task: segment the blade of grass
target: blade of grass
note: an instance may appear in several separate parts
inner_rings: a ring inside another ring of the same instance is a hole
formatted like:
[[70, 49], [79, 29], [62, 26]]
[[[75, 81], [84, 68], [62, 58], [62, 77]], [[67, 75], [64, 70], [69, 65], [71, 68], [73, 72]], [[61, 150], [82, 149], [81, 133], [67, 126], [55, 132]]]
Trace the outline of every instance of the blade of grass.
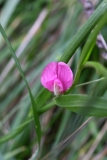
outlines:
[[[38, 30], [41, 26], [41, 25], [46, 17], [48, 12], [47, 11], [45, 8], [40, 14], [37, 20], [36, 20], [26, 36], [23, 40], [21, 44], [18, 48], [16, 52], [17, 57], [21, 57], [20, 56], [26, 48], [26, 47], [37, 32]], [[10, 71], [14, 65], [15, 64], [13, 60], [14, 59], [10, 59], [10, 60], [4, 69], [1, 75], [1, 83], [2, 83]]]
[[91, 33], [85, 45], [81, 54], [80, 59], [78, 64], [76, 73], [73, 85], [72, 86], [67, 92], [68, 93], [70, 93], [73, 88], [74, 88], [78, 81], [82, 70], [83, 66], [86, 62], [88, 59], [95, 44], [97, 35], [98, 34], [100, 29], [106, 24], [107, 20], [107, 12], [98, 23], [97, 25]]
[[26, 147], [22, 146], [24, 147], [21, 147], [12, 151], [7, 153], [4, 157], [5, 160], [9, 160], [11, 157], [11, 159], [16, 155], [20, 153], [20, 155], [22, 151], [23, 153], [26, 149]]
[[62, 151], [65, 145], [66, 147], [70, 141], [71, 142], [80, 132], [82, 128], [83, 129], [90, 120], [92, 120], [92, 117], [88, 118], [74, 133], [70, 135], [66, 138], [60, 143], [51, 151], [44, 157], [40, 160], [46, 160], [55, 159], [55, 158], [58, 154], [60, 149], [60, 151]]
[[92, 67], [101, 75], [105, 77], [107, 77], [107, 70], [104, 66], [97, 62], [95, 62], [89, 61], [85, 63], [84, 67]]
[[94, 153], [96, 149], [99, 145], [100, 144], [102, 139], [103, 139], [104, 135], [106, 136], [107, 128], [107, 121], [106, 121], [101, 129], [101, 130], [96, 137], [96, 138], [90, 148], [87, 153], [86, 152], [83, 158], [82, 156], [82, 160], [87, 160], [85, 159], [90, 160], [92, 157], [93, 152]]
[[17, 57], [16, 56], [12, 47], [6, 35], [4, 30], [1, 25], [0, 23], [0, 31], [6, 42], [8, 46], [15, 61], [16, 65], [19, 70], [20, 73], [24, 80], [26, 84], [26, 86], [28, 90], [30, 97], [32, 105], [33, 113], [35, 124], [36, 133], [37, 133], [39, 147], [40, 147], [41, 133], [41, 128], [39, 120], [39, 116], [38, 115], [36, 106], [32, 93], [25, 77], [22, 69], [19, 62]]
[[57, 145], [61, 138], [61, 136], [62, 136], [65, 129], [65, 127], [67, 124], [68, 120], [70, 117], [71, 113], [67, 110], [66, 110], [61, 120], [59, 128], [57, 134], [55, 138], [55, 141], [52, 147], [53, 148]]
[[[12, 1], [11, 0], [7, 0], [3, 9], [1, 13], [2, 13], [1, 16], [0, 21], [3, 27], [5, 28], [11, 16], [14, 11], [20, 0], [16, 0]], [[9, 6], [11, 6], [11, 9], [9, 9]]]
[[81, 43], [96, 25], [98, 22], [104, 15], [107, 11], [107, 0], [104, 0], [98, 7], [92, 15], [83, 26], [79, 31], [74, 37], [65, 51], [60, 60], [61, 61], [65, 62], [67, 63], [74, 53]]

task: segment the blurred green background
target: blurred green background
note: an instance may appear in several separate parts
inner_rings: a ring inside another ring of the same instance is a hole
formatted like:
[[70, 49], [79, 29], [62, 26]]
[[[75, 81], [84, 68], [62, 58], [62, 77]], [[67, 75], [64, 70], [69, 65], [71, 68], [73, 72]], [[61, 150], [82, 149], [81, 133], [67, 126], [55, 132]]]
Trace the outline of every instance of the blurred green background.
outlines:
[[[43, 69], [50, 61], [58, 61], [66, 48], [73, 37], [85, 22], [86, 18], [82, 4], [76, 0], [5, 0], [0, 0], [0, 22], [2, 25], [20, 62], [30, 87], [35, 98], [39, 92], [43, 88], [40, 83], [40, 76]], [[40, 116], [40, 119], [43, 133], [42, 134], [42, 139], [40, 155], [40, 160], [51, 151], [47, 158], [43, 159], [64, 160], [107, 160], [107, 127], [106, 118], [94, 118], [77, 133], [73, 138], [69, 139], [66, 143], [62, 144], [54, 150], [57, 145], [69, 135], [70, 135], [88, 118], [61, 108], [54, 106], [53, 108]], [[1, 34], [0, 35], [0, 138], [22, 124], [31, 113], [30, 109], [31, 105], [30, 99], [24, 82], [19, 73], [9, 50]], [[33, 121], [32, 121], [26, 125], [20, 133], [10, 140], [8, 140], [0, 144], [0, 160], [36, 160], [32, 156], [36, 151], [37, 147], [37, 140]], [[103, 88], [101, 83], [92, 83], [86, 86], [76, 87], [72, 93], [93, 95], [93, 91], [95, 90], [94, 95], [107, 97], [107, 91], [105, 90], [99, 93], [96, 89]], [[100, 78], [98, 74], [92, 69], [87, 68], [83, 70], [78, 83], [83, 83]], [[89, 59], [101, 63], [107, 68], [107, 60], [102, 57], [101, 52], [95, 44], [95, 46]], [[74, 56], [70, 59], [69, 63], [74, 73], [75, 73], [81, 51], [84, 45], [85, 41], [83, 41], [80, 47], [76, 51]], [[49, 98], [44, 95], [41, 98], [43, 105], [52, 100], [53, 96]], [[101, 32], [107, 42], [107, 25], [102, 28]], [[99, 5], [100, 1], [92, 0], [95, 7]], [[47, 92], [45, 93], [48, 95], [51, 93]]]

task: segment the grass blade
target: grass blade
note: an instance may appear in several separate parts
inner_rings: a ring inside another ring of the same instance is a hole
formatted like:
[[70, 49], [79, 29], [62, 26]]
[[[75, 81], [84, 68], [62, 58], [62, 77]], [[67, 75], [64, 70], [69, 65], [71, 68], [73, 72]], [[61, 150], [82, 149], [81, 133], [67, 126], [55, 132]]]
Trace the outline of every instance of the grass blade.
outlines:
[[24, 80], [26, 84], [26, 86], [28, 90], [30, 97], [32, 105], [33, 113], [35, 124], [36, 131], [38, 139], [38, 143], [40, 147], [41, 132], [41, 128], [39, 120], [39, 117], [37, 111], [36, 105], [31, 91], [26, 79], [22, 69], [19, 62], [17, 57], [16, 56], [12, 47], [7, 37], [3, 28], [2, 27], [0, 23], [0, 31], [6, 42], [8, 46], [15, 61], [16, 65], [19, 70], [20, 73]]
[[87, 67], [92, 67], [101, 75], [105, 77], [107, 77], [107, 70], [104, 66], [97, 62], [87, 61], [89, 62], [86, 62], [84, 66]]
[[83, 26], [79, 31], [74, 37], [65, 51], [60, 60], [61, 61], [62, 61], [67, 63], [74, 53], [79, 46], [91, 31], [96, 25], [98, 22], [104, 15], [107, 11], [107, 0], [106, 0], [102, 2], [92, 15]]
[[74, 88], [77, 83], [82, 70], [83, 66], [89, 58], [91, 53], [96, 41], [96, 38], [98, 34], [100, 29], [104, 26], [107, 21], [107, 17], [106, 19], [107, 15], [107, 12], [102, 18], [94, 29], [91, 33], [85, 45], [81, 54], [79, 62], [78, 63], [80, 64], [78, 64], [76, 73], [73, 85], [67, 92], [68, 93]]

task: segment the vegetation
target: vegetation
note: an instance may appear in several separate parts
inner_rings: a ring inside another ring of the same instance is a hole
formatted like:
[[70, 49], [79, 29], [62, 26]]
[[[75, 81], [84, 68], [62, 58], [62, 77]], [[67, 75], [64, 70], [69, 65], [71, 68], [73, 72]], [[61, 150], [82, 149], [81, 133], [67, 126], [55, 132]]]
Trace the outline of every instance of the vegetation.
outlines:
[[[0, 0], [0, 7], [1, 11], [0, 16], [0, 81], [0, 160], [72, 160], [107, 160], [107, 124], [106, 120], [107, 114], [107, 46], [107, 0], [101, 2], [93, 0], [93, 4], [96, 9], [88, 20], [86, 16], [86, 9], [81, 1], [71, 0], [30, 0], [32, 1], [26, 0]], [[43, 87], [40, 82], [41, 73], [45, 66], [52, 61], [61, 61], [67, 63], [71, 68], [74, 74], [74, 82], [70, 89], [63, 95], [57, 97]], [[100, 31], [100, 40], [98, 35]]]

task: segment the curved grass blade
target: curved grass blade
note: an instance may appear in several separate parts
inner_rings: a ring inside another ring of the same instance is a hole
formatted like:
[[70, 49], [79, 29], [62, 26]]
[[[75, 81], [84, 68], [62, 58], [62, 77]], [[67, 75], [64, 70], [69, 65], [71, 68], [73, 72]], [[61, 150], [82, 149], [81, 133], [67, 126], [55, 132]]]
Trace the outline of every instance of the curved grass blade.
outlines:
[[38, 143], [40, 148], [41, 133], [41, 128], [39, 120], [39, 117], [37, 111], [36, 105], [34, 99], [34, 98], [31, 91], [27, 81], [24, 74], [19, 62], [17, 57], [16, 56], [12, 47], [6, 35], [4, 30], [1, 25], [0, 23], [0, 31], [6, 42], [8, 46], [15, 61], [16, 65], [19, 70], [20, 73], [26, 84], [26, 86], [28, 90], [30, 97], [32, 105], [34, 119], [35, 123], [35, 127], [37, 135]]
[[105, 77], [107, 77], [107, 70], [104, 66], [97, 62], [95, 62], [89, 61], [85, 63], [84, 67], [92, 67], [101, 75]]
[[102, 98], [94, 97], [86, 95], [83, 95], [76, 94], [72, 95], [63, 95], [59, 97], [55, 98], [56, 105], [60, 106], [61, 107], [65, 108], [82, 115], [89, 116], [105, 117], [107, 117], [107, 100], [106, 100]]

